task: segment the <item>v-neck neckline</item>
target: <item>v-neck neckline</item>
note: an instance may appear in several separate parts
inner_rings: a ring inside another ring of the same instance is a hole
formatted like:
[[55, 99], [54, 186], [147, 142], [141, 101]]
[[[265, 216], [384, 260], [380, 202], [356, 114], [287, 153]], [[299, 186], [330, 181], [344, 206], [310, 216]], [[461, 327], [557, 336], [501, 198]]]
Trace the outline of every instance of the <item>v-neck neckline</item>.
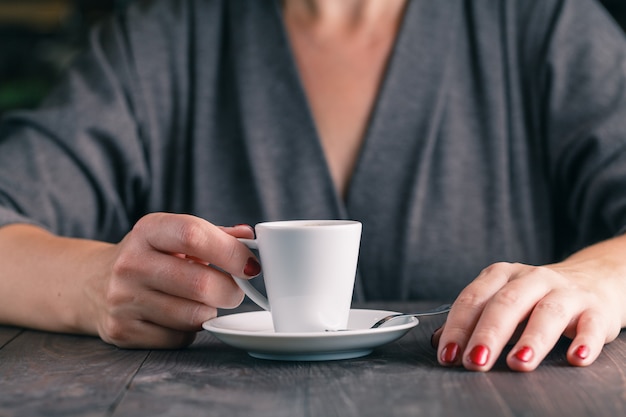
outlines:
[[[420, 152], [425, 145], [422, 138], [429, 137], [439, 124], [440, 109], [444, 104], [447, 92], [446, 69], [454, 49], [453, 41], [456, 36], [454, 20], [459, 14], [456, 8], [425, 0], [409, 0], [403, 21], [378, 94], [346, 198], [346, 206], [363, 203], [363, 194], [372, 198], [370, 191], [398, 187], [398, 192], [403, 191], [402, 185], [390, 182], [410, 175], [410, 167], [401, 162], [407, 160], [407, 152]], [[431, 45], [448, 45], [445, 53], [431, 51]], [[397, 198], [407, 199], [405, 195]]]
[[373, 123], [377, 118], [379, 100], [384, 96], [388, 78], [395, 59], [396, 50], [405, 37], [406, 26], [412, 9], [412, 4], [418, 2], [413, 0], [407, 0], [391, 49], [384, 67], [383, 71], [366, 124], [361, 141], [361, 145], [356, 158], [354, 168], [346, 187], [345, 196], [342, 196], [333, 181], [327, 157], [323, 149], [322, 140], [302, 78], [299, 72], [297, 60], [290, 39], [280, 4], [280, 0], [274, 0], [275, 8], [279, 20], [282, 36], [281, 42], [285, 43], [290, 66], [295, 77], [295, 81], [298, 85], [298, 91], [299, 99], [306, 110], [307, 118], [321, 153], [317, 155], [322, 161], [332, 185], [336, 202], [342, 213], [348, 215], [347, 204], [357, 168], [367, 143], [371, 141], [370, 137]]
[[[315, 122], [290, 43], [278, 0], [273, 0], [268, 8], [266, 2], [231, 2], [233, 15], [230, 33], [233, 50], [233, 68], [238, 86], [241, 126], [249, 148], [249, 159], [267, 219], [293, 217], [322, 218], [351, 218], [350, 205], [362, 203], [357, 196], [367, 189], [376, 189], [376, 165], [390, 165], [384, 154], [405, 143], [402, 139], [427, 129], [431, 121], [429, 108], [438, 95], [438, 84], [443, 76], [441, 54], [429, 54], [427, 38], [432, 37], [452, 37], [447, 12], [448, 8], [431, 1], [409, 0], [407, 5], [372, 108], [354, 169], [344, 198], [340, 196], [333, 182]], [[422, 79], [429, 80], [428, 85], [420, 85]], [[442, 28], [433, 33], [432, 27]]]
[[[350, 38], [342, 47], [341, 39], [329, 38], [329, 31], [314, 29], [311, 33], [301, 32], [298, 28], [301, 24], [289, 22], [289, 13], [279, 4], [278, 9], [281, 16], [283, 31], [301, 88], [319, 142], [324, 152], [325, 160], [336, 186], [337, 194], [342, 200], [347, 196], [352, 176], [371, 122], [374, 116], [377, 101], [382, 92], [385, 79], [396, 46], [404, 25], [404, 19], [411, 2], [404, 0], [394, 12], [393, 21], [388, 20], [384, 27], [381, 20], [377, 21], [378, 41], [374, 44], [371, 38], [367, 44], [368, 52], [377, 55], [366, 62], [347, 60], [353, 50], [360, 50], [360, 46], [349, 43], [357, 40], [355, 32], [371, 35], [365, 28], [352, 28]], [[371, 71], [366, 85], [358, 85], [357, 90], [365, 93], [356, 100], [343, 96], [346, 91], [355, 90], [356, 85], [349, 83], [359, 77], [358, 72]], [[322, 69], [331, 65], [339, 71], [350, 71], [343, 73], [339, 72], [322, 78], [334, 84], [319, 83], [320, 72], [316, 65], [322, 65]], [[334, 85], [332, 94], [340, 94], [336, 97], [323, 92], [321, 102], [318, 88], [328, 91], [328, 85]], [[342, 166], [338, 167], [337, 155], [333, 155], [333, 149], [337, 149], [341, 158]], [[335, 21], [333, 31], [346, 37], [347, 31], [337, 32], [338, 28]], [[379, 31], [386, 28], [390, 30], [383, 37]], [[329, 109], [338, 106], [329, 118]], [[346, 76], [341, 82], [342, 88], [337, 84], [338, 80]], [[360, 43], [365, 38], [360, 38], [359, 45], [367, 45]], [[337, 59], [343, 60], [340, 67]], [[345, 143], [334, 143], [338, 140]]]

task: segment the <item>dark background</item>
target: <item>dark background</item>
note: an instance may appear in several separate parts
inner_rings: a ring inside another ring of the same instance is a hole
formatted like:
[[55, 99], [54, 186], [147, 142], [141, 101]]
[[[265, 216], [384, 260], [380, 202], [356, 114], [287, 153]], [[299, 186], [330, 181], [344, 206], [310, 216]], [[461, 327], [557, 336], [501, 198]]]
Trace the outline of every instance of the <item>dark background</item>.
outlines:
[[[123, 7], [131, 0], [0, 0], [0, 114], [9, 109], [35, 106], [54, 82], [59, 73], [65, 68], [84, 43], [87, 31], [92, 24], [118, 8]], [[602, 3], [620, 24], [626, 30], [626, 0], [595, 0]]]
[[9, 109], [35, 106], [54, 83], [59, 74], [69, 63], [85, 42], [88, 29], [91, 25], [117, 8], [122, 7], [131, 0], [0, 0], [0, 114]]

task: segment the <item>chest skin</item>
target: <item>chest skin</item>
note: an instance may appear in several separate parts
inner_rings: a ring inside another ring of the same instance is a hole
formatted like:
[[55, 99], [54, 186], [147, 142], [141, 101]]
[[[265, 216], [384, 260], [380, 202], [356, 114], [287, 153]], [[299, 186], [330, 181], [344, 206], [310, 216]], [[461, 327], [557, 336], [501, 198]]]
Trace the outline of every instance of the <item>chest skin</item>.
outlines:
[[[332, 178], [339, 195], [345, 197], [346, 193], [364, 138], [403, 14], [404, 2], [396, 0], [388, 5], [376, 18], [356, 17], [349, 13], [337, 19], [333, 16], [324, 18], [312, 11], [299, 13], [288, 7], [291, 3], [286, 3], [283, 16], [292, 51]], [[362, 11], [359, 15], [368, 15]]]

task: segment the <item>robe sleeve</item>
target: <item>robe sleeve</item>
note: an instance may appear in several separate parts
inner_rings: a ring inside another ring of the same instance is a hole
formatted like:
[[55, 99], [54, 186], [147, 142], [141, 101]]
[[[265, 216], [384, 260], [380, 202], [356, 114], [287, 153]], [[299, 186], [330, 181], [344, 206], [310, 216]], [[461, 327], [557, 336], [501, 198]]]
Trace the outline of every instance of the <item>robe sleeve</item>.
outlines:
[[535, 80], [539, 94], [532, 102], [538, 103], [534, 112], [536, 121], [547, 138], [546, 153], [553, 190], [562, 210], [554, 214], [574, 230], [560, 230], [572, 236], [573, 246], [577, 249], [606, 238], [626, 232], [626, 36], [604, 9], [588, 0], [563, 0], [551, 2], [552, 12], [534, 16], [537, 20], [550, 19], [536, 62], [539, 76]]
[[[140, 12], [141, 5], [92, 30], [87, 48], [77, 59], [59, 84], [36, 110], [15, 112], [7, 115], [0, 126], [0, 226], [12, 223], [27, 223], [36, 224], [58, 234], [112, 241], [119, 241], [145, 209], [146, 202], [149, 198], [151, 181], [149, 155], [151, 151], [146, 132], [146, 121], [141, 108], [141, 80], [134, 62], [137, 47], [146, 48], [145, 54], [159, 45], [146, 41], [158, 25], [153, 22], [141, 25], [145, 15], [158, 14], [164, 10]], [[153, 2], [157, 5], [171, 2]], [[136, 45], [143, 40], [144, 45]]]

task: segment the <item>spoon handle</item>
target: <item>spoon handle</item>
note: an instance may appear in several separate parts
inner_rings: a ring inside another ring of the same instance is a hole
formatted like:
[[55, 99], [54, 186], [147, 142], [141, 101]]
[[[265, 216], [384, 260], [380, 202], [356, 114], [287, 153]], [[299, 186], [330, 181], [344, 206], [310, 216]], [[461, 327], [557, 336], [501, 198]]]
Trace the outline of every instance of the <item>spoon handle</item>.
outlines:
[[400, 313], [388, 316], [383, 318], [370, 327], [373, 328], [377, 328], [390, 321], [398, 318], [407, 317], [421, 317], [434, 315], [441, 314], [449, 312], [451, 308], [451, 304], [445, 304], [437, 307], [433, 309], [420, 312], [410, 313]]

